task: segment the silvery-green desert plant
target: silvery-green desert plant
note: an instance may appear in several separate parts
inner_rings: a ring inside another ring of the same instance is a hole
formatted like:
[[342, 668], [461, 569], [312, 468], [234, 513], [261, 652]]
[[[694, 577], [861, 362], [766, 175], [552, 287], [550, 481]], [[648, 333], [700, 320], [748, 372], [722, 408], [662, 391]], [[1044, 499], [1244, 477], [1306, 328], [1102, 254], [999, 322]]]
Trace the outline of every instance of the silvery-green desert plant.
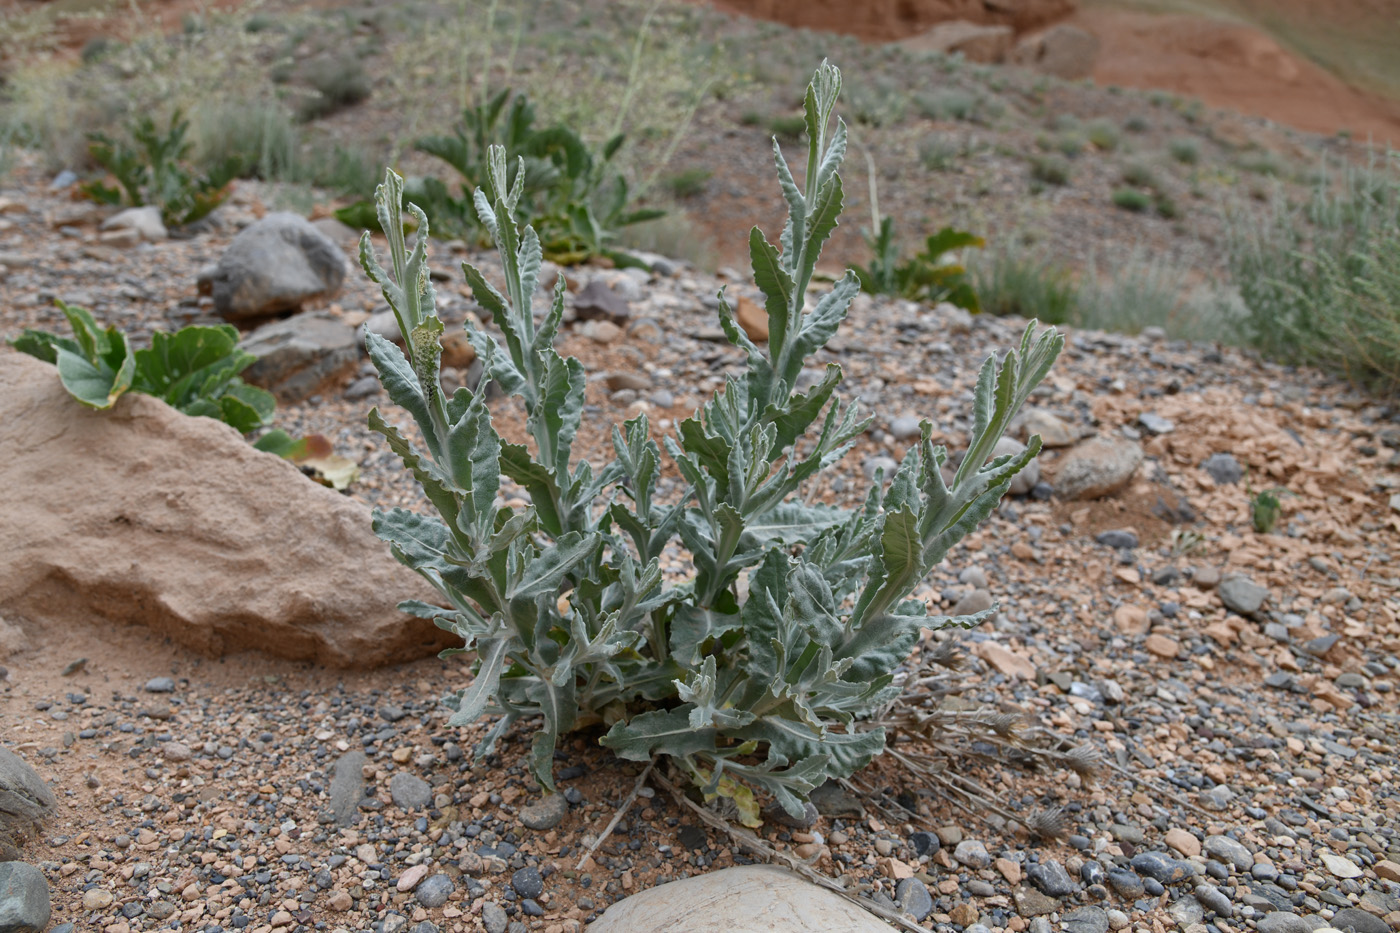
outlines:
[[[402, 181], [390, 171], [376, 198], [392, 269], [381, 266], [366, 234], [360, 258], [398, 317], [408, 352], [369, 332], [368, 348], [389, 397], [411, 415], [423, 437], [420, 447], [373, 409], [368, 418], [421, 483], [435, 516], [398, 509], [375, 512], [374, 527], [396, 556], [438, 588], [442, 605], [411, 601], [402, 607], [460, 636], [474, 657], [472, 684], [450, 699], [452, 725], [466, 726], [488, 712], [498, 717], [477, 751], [483, 755], [519, 719], [538, 720], [529, 763], [542, 787], [553, 789], [552, 762], [560, 734], [591, 723], [609, 726], [601, 742], [625, 759], [669, 756], [708, 794], [730, 797], [748, 822], [757, 820], [756, 788], [796, 814], [814, 786], [864, 767], [884, 747], [884, 732], [856, 722], [894, 697], [893, 675], [927, 627], [972, 626], [988, 615], [930, 618], [925, 602], [908, 598], [934, 565], [995, 508], [1013, 478], [1040, 450], [1037, 437], [1017, 456], [988, 458], [1017, 409], [1049, 369], [1064, 340], [1033, 325], [1005, 359], [988, 358], [977, 380], [969, 451], [954, 472], [928, 423], [885, 489], [879, 482], [854, 512], [806, 502], [805, 492], [819, 472], [835, 467], [869, 423], [834, 394], [843, 376], [835, 364], [805, 393], [797, 388], [804, 362], [835, 335], [860, 287], [849, 271], [822, 295], [807, 296], [818, 257], [841, 212], [846, 126], [830, 120], [841, 82], [839, 70], [823, 63], [805, 94], [807, 157], [801, 185], [775, 142], [773, 155], [790, 216], [776, 245], [754, 228], [748, 240], [755, 280], [764, 296], [771, 334], [765, 347], [749, 340], [720, 293], [720, 325], [748, 362], [743, 378], [732, 378], [663, 444], [685, 490], [670, 502], [656, 496], [664, 458], [644, 414], [611, 431], [612, 460], [600, 468], [573, 455], [584, 407], [584, 367], [553, 348], [565, 308], [562, 276], [540, 321], [531, 313], [543, 253], [537, 233], [513, 222], [524, 173], [509, 173], [505, 151], [495, 147], [474, 204], [500, 251], [505, 293], [465, 263], [467, 283], [500, 330], [499, 338], [467, 325], [487, 380], [524, 405], [529, 443], [516, 446], [497, 435], [482, 387], [446, 394], [439, 389], [441, 323], [428, 270], [426, 217], [411, 203], [419, 234], [410, 249], [403, 236]], [[497, 500], [504, 475], [530, 492], [530, 505], [512, 509]], [[663, 577], [661, 557], [686, 553], [694, 570], [682, 580]]]

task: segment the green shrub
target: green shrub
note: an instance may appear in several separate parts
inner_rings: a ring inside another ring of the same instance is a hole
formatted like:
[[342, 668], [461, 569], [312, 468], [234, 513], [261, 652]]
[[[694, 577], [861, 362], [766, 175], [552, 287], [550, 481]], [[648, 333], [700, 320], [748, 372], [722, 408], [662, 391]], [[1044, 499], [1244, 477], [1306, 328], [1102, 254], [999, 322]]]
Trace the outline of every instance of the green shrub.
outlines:
[[970, 265], [971, 276], [982, 310], [1000, 316], [1013, 315], [1050, 324], [1071, 323], [1077, 311], [1078, 289], [1072, 275], [1066, 270], [1024, 250], [1013, 247], [1004, 247]]
[[1345, 375], [1361, 384], [1392, 391], [1400, 387], [1400, 228], [1400, 157], [1391, 152], [1363, 168], [1348, 170], [1341, 179], [1321, 179], [1306, 206], [1295, 208], [1278, 199], [1261, 215], [1236, 208], [1227, 224], [1226, 249], [1231, 275], [1248, 310], [1248, 339], [1268, 356], [1285, 362], [1316, 364]]
[[117, 187], [110, 186], [105, 179], [84, 184], [81, 189], [89, 197], [106, 204], [153, 205], [159, 208], [164, 223], [170, 226], [181, 226], [203, 218], [227, 197], [230, 183], [237, 173], [237, 163], [226, 159], [203, 174], [197, 174], [188, 164], [193, 145], [186, 140], [189, 124], [177, 110], [172, 116], [168, 129], [160, 131], [150, 115], [141, 117], [129, 129], [130, 142], [97, 133], [89, 134], [89, 150], [92, 158], [116, 180]]
[[1072, 172], [1071, 166], [1068, 160], [1062, 157], [1053, 155], [1031, 157], [1030, 161], [1031, 173], [1031, 178], [1035, 181], [1058, 186], [1069, 184]]
[[1243, 155], [1236, 164], [1243, 170], [1255, 174], [1267, 177], [1276, 177], [1282, 174], [1282, 167], [1278, 157], [1271, 152], [1265, 151], [1261, 151]]
[[1153, 207], [1157, 214], [1165, 219], [1176, 219], [1180, 217], [1181, 211], [1176, 201], [1166, 191], [1159, 189], [1153, 193], [1152, 199]]
[[1087, 135], [1089, 142], [1101, 151], [1114, 151], [1120, 143], [1120, 133], [1118, 128], [1112, 121], [1105, 119], [1099, 119], [1089, 123], [1087, 127]]
[[1195, 140], [1189, 137], [1178, 137], [1170, 142], [1169, 151], [1172, 158], [1178, 162], [1187, 165], [1197, 165], [1200, 159], [1200, 153], [1199, 146]]
[[256, 359], [238, 348], [239, 333], [232, 325], [184, 327], [173, 335], [154, 331], [150, 348], [132, 352], [125, 334], [114, 326], [100, 329], [87, 310], [58, 302], [74, 332], [73, 339], [28, 329], [8, 342], [17, 349], [57, 366], [64, 387], [80, 404], [97, 409], [110, 408], [127, 390], [154, 395], [186, 414], [216, 418], [246, 434], [268, 423], [276, 405], [273, 396], [262, 389], [244, 384], [238, 375]]
[[770, 133], [781, 141], [793, 142], [801, 138], [806, 126], [805, 118], [799, 115], [775, 115], [769, 119], [767, 128]]
[[1148, 132], [1151, 128], [1151, 122], [1141, 115], [1130, 115], [1124, 122], [1123, 126], [1126, 131], [1135, 134], [1140, 134]]
[[1054, 149], [1067, 158], [1075, 158], [1084, 152], [1085, 140], [1077, 131], [1067, 131], [1057, 133], [1052, 143]]
[[1118, 207], [1134, 213], [1141, 213], [1147, 211], [1152, 205], [1152, 199], [1150, 195], [1135, 188], [1120, 188], [1113, 191], [1111, 198], [1113, 204]]
[[967, 146], [954, 135], [942, 133], [930, 133], [919, 143], [919, 159], [924, 168], [931, 171], [948, 171], [954, 167], [959, 159], [967, 154]]
[[1136, 187], [1155, 188], [1158, 184], [1157, 174], [1149, 164], [1135, 160], [1124, 165], [1121, 174], [1121, 179], [1124, 184]]
[[908, 260], [900, 261], [891, 216], [878, 220], [878, 232], [874, 237], [867, 233], [866, 240], [873, 253], [870, 267], [854, 266], [861, 288], [871, 294], [896, 295], [911, 299], [919, 299], [930, 303], [947, 302], [974, 312], [982, 310], [964, 265], [949, 255], [959, 250], [985, 247], [984, 239], [973, 234], [947, 227], [926, 238], [923, 249]]
[[713, 175], [712, 170], [696, 167], [673, 174], [665, 179], [664, 185], [677, 199], [687, 199], [695, 197], [703, 193], [707, 183]]
[[1113, 263], [1106, 271], [1092, 261], [1085, 274], [1070, 322], [1081, 327], [1134, 335], [1149, 327], [1160, 327], [1172, 339], [1238, 344], [1242, 336], [1240, 326], [1244, 311], [1227, 294], [1207, 286], [1188, 286], [1188, 271], [1168, 266], [1136, 255]]
[[971, 121], [977, 110], [977, 99], [970, 93], [955, 89], [944, 89], [938, 91], [918, 94], [915, 98], [915, 106], [919, 113], [927, 119], [943, 122], [950, 121]]
[[[561, 734], [600, 721], [610, 726], [601, 743], [630, 761], [667, 756], [708, 795], [732, 798], [745, 823], [758, 823], [757, 788], [796, 816], [814, 787], [860, 769], [884, 748], [884, 732], [857, 722], [897, 696], [893, 673], [926, 628], [974, 624], [994, 610], [963, 619], [928, 618], [925, 602], [907, 598], [935, 563], [994, 509], [1014, 476], [1039, 450], [1038, 438], [1017, 456], [986, 461], [1014, 413], [1049, 369], [1064, 340], [1052, 331], [1027, 334], [1001, 365], [990, 357], [977, 384], [971, 446], [949, 486], [939, 474], [948, 454], [932, 444], [929, 424], [884, 493], [878, 485], [857, 512], [805, 504], [797, 493], [816, 473], [837, 463], [869, 424], [833, 395], [842, 375], [836, 365], [805, 395], [795, 391], [805, 360], [833, 336], [860, 287], [849, 271], [807, 311], [807, 285], [840, 210], [845, 124], [829, 129], [840, 73], [823, 63], [806, 95], [807, 124], [812, 130], [803, 191], [778, 151], [780, 183], [791, 213], [781, 252], [754, 228], [749, 247], [771, 325], [767, 349], [749, 342], [721, 294], [719, 323], [749, 364], [664, 443], [688, 487], [678, 502], [656, 500], [662, 452], [644, 415], [612, 430], [614, 460], [597, 470], [572, 454], [583, 416], [586, 375], [578, 360], [561, 358], [552, 346], [565, 309], [562, 277], [547, 315], [537, 323], [530, 309], [543, 252], [532, 228], [517, 229], [505, 151], [490, 150], [491, 170], [479, 201], [498, 244], [506, 286], [502, 295], [471, 265], [463, 267], [476, 300], [491, 312], [505, 342], [468, 327], [487, 379], [524, 403], [528, 445], [508, 444], [495, 431], [482, 389], [445, 396], [437, 389], [441, 333], [426, 258], [428, 219], [413, 207], [421, 232], [410, 254], [402, 237], [400, 180], [390, 172], [377, 198], [394, 271], [392, 279], [363, 239], [361, 261], [392, 307], [410, 352], [368, 333], [368, 348], [390, 398], [410, 413], [423, 438], [421, 451], [374, 409], [369, 419], [420, 482], [438, 518], [397, 509], [375, 512], [374, 526], [396, 557], [436, 585], [447, 608], [414, 601], [401, 606], [460, 636], [475, 655], [473, 682], [451, 701], [450, 726], [469, 725], [487, 712], [500, 716], [476, 751], [486, 755], [512, 723], [537, 716], [528, 763], [537, 781], [553, 792], [553, 756]], [[677, 544], [693, 557], [692, 577], [665, 580], [659, 560]], [[495, 503], [502, 473], [530, 491], [531, 505], [517, 510]]]
[[316, 94], [303, 101], [299, 113], [302, 120], [308, 122], [331, 114], [364, 101], [371, 95], [370, 79], [364, 68], [361, 55], [347, 53], [314, 62], [307, 68], [306, 79]]

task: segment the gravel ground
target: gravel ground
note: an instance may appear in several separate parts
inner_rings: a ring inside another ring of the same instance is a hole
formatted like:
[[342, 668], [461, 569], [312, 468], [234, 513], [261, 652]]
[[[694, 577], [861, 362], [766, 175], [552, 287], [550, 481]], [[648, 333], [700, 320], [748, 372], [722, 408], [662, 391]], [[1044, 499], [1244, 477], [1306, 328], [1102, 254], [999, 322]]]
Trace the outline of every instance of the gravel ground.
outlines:
[[[991, 598], [1002, 606], [993, 624], [954, 637], [969, 660], [950, 703], [1014, 711], [1050, 734], [1097, 749], [1103, 760], [1095, 783], [1068, 772], [1031, 773], [996, 755], [953, 761], [952, 770], [995, 788], [1010, 819], [963, 811], [884, 757], [858, 779], [866, 792], [831, 791], [812, 826], [767, 825], [760, 835], [873, 898], [897, 903], [926, 928], [948, 931], [1246, 930], [1400, 929], [1400, 844], [1395, 776], [1400, 638], [1397, 552], [1400, 428], [1395, 411], [1310, 371], [1289, 371], [1217, 348], [1078, 331], [1033, 403], [1069, 433], [1138, 438], [1148, 457], [1125, 490], [1093, 502], [1063, 502], [1052, 493], [1063, 450], [1042, 456], [1044, 484], [1008, 502], [933, 573], [922, 595], [940, 608]], [[470, 761], [477, 729], [449, 730], [437, 698], [464, 682], [461, 661], [429, 661], [354, 675], [254, 657], [199, 659], [138, 629], [106, 630], [85, 620], [52, 620], [0, 678], [2, 740], [56, 786], [60, 812], [18, 855], [45, 871], [57, 922], [113, 933], [140, 930], [576, 931], [626, 893], [752, 858], [650, 786], [589, 863], [574, 867], [632, 786], [638, 767], [610, 760], [587, 734], [563, 745], [556, 766], [567, 806], [545, 805], [523, 762], [529, 724], [516, 729], [484, 763]], [[76, 302], [139, 336], [206, 315], [193, 278], [261, 208], [258, 188], [245, 185], [200, 236], [126, 250], [101, 245], [89, 206], [44, 193], [42, 179], [21, 173], [0, 198], [0, 326], [55, 326], [54, 297]], [[837, 360], [877, 422], [820, 496], [853, 502], [882, 458], [901, 456], [907, 415], [928, 416], [953, 448], [965, 437], [976, 363], [1016, 338], [1023, 323], [862, 297], [847, 329], [814, 365]], [[560, 349], [581, 357], [592, 374], [585, 425], [600, 426], [647, 409], [659, 431], [694, 408], [740, 361], [719, 337], [710, 306], [724, 280], [676, 267], [666, 276], [579, 269], [580, 280], [603, 275], [633, 306], [625, 328], [573, 323]], [[363, 420], [372, 396], [356, 374], [305, 403], [279, 408], [280, 426], [324, 433], [364, 471], [351, 493], [373, 504], [419, 505], [421, 499]], [[383, 305], [369, 285], [356, 275], [328, 309], [354, 325]], [[1275, 534], [1251, 530], [1247, 489], [1286, 489]], [[1043, 810], [1060, 807], [1066, 835], [1047, 843], [1024, 828]], [[472, 310], [458, 274], [438, 286], [451, 315]], [[597, 459], [607, 436], [597, 429], [575, 449]], [[505, 434], [520, 427], [499, 401]], [[666, 570], [688, 572], [679, 551]], [[945, 635], [920, 646], [931, 657]]]

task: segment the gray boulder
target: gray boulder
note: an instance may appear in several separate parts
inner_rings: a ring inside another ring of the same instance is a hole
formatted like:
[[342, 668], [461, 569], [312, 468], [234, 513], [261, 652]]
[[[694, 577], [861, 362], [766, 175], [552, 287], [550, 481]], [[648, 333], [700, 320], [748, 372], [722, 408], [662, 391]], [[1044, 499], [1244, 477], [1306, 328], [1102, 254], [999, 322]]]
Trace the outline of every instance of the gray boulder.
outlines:
[[959, 53], [968, 61], [983, 63], [998, 63], [1005, 59], [1014, 41], [1014, 30], [1009, 25], [988, 25], [962, 20], [953, 20], [937, 24], [927, 31], [901, 41], [900, 45], [915, 51], [950, 54]]
[[271, 322], [256, 329], [242, 341], [240, 348], [258, 358], [242, 375], [246, 382], [268, 389], [282, 402], [295, 402], [315, 394], [331, 382], [339, 383], [358, 362], [360, 351], [355, 331], [329, 313], [319, 312], [294, 316], [285, 320]]
[[298, 308], [309, 299], [331, 296], [340, 290], [347, 273], [347, 259], [342, 249], [325, 234], [299, 215], [286, 212], [271, 213], [241, 231], [233, 240], [215, 267], [201, 276], [200, 289], [213, 295], [215, 312], [228, 321], [243, 321]]
[[51, 910], [48, 886], [43, 874], [37, 867], [23, 862], [0, 863], [0, 931], [7, 933], [41, 933], [48, 925], [51, 915]]
[[1118, 491], [1130, 482], [1144, 456], [1143, 448], [1137, 442], [1124, 438], [1096, 437], [1074, 446], [1062, 459], [1055, 481], [1056, 492], [1065, 500], [1083, 500], [1103, 497]]
[[50, 814], [56, 805], [56, 799], [49, 787], [24, 760], [5, 747], [0, 746], [0, 835], [23, 836]]

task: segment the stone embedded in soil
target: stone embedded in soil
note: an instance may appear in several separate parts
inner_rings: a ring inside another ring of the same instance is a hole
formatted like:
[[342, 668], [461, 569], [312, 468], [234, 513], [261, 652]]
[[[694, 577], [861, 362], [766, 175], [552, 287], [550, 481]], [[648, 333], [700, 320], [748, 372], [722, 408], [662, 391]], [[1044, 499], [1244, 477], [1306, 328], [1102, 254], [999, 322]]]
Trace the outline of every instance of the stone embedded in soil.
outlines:
[[1204, 918], [1204, 912], [1199, 901], [1192, 894], [1175, 899], [1168, 907], [1168, 913], [1183, 930], [1193, 924], [1199, 923]]
[[172, 693], [175, 689], [176, 684], [173, 678], [169, 677], [157, 677], [148, 680], [144, 687], [145, 691], [151, 693]]
[[1178, 883], [1192, 877], [1193, 871], [1190, 865], [1159, 852], [1145, 852], [1135, 855], [1130, 861], [1131, 867], [1138, 872], [1165, 885]]
[[1036, 917], [1046, 915], [1058, 909], [1059, 905], [1058, 901], [1033, 888], [1022, 887], [1015, 890], [1013, 896], [1017, 911], [1022, 917]]
[[390, 780], [390, 792], [393, 803], [402, 810], [415, 810], [427, 807], [432, 801], [432, 791], [430, 786], [423, 780], [415, 775], [404, 772], [396, 772]]
[[517, 894], [525, 898], [538, 898], [543, 892], [543, 880], [538, 868], [534, 866], [526, 866], [515, 871], [511, 878], [511, 885]]
[[1036, 667], [1031, 661], [1011, 650], [991, 641], [984, 641], [974, 645], [973, 652], [1005, 676], [1034, 682], [1036, 675]]
[[1063, 920], [1066, 933], [1107, 933], [1109, 926], [1109, 920], [1105, 911], [1101, 908], [1094, 906], [1085, 906], [1072, 911], [1064, 915]]
[[1132, 478], [1143, 459], [1143, 449], [1137, 442], [1123, 438], [1096, 437], [1072, 447], [1061, 460], [1054, 482], [1058, 495], [1065, 500], [1083, 500], [1099, 498], [1113, 494], [1125, 486]]
[[1204, 907], [1222, 918], [1228, 919], [1233, 914], [1233, 906], [1229, 898], [1218, 888], [1213, 885], [1203, 883], [1197, 886], [1194, 893], [1197, 901]]
[[51, 789], [31, 766], [23, 759], [7, 748], [0, 746], [0, 831], [8, 831], [22, 836], [49, 816], [57, 805], [57, 801]]
[[360, 349], [355, 331], [330, 313], [306, 313], [260, 326], [245, 337], [239, 347], [256, 359], [241, 375], [246, 382], [264, 388], [284, 403], [299, 401], [323, 391], [333, 383], [339, 385], [360, 360]]
[[49, 891], [47, 883], [42, 872], [36, 867], [27, 863], [15, 861], [0, 863], [0, 929], [10, 933], [39, 933], [47, 927], [51, 914]]
[[1312, 925], [1303, 917], [1291, 911], [1278, 910], [1268, 913], [1256, 921], [1256, 928], [1259, 933], [1312, 933]]
[[1335, 929], [1352, 933], [1390, 933], [1390, 925], [1384, 920], [1360, 908], [1351, 907], [1337, 910], [1329, 925]]
[[1166, 636], [1154, 633], [1148, 636], [1143, 645], [1149, 652], [1162, 658], [1171, 659], [1177, 657], [1181, 649], [1180, 643]]
[[994, 601], [988, 592], [983, 589], [974, 589], [959, 599], [950, 612], [954, 616], [972, 615], [993, 608]]
[[895, 899], [901, 911], [913, 917], [915, 921], [922, 921], [933, 911], [934, 905], [930, 892], [924, 883], [915, 877], [901, 880], [896, 887]]
[[1239, 871], [1247, 871], [1254, 865], [1254, 856], [1246, 846], [1231, 837], [1224, 835], [1209, 835], [1205, 838], [1202, 848], [1205, 855], [1212, 859], [1233, 865]]
[[864, 909], [783, 869], [765, 865], [728, 868], [651, 888], [614, 903], [598, 920], [588, 926], [589, 933], [708, 933], [712, 931], [762, 929], [769, 933], [809, 933], [816, 930], [850, 933], [888, 933], [889, 927]]
[[1201, 463], [1201, 467], [1217, 484], [1236, 484], [1243, 478], [1243, 468], [1235, 457], [1231, 453], [1217, 453], [1213, 454]]
[[1217, 591], [1221, 601], [1227, 608], [1243, 616], [1252, 617], [1257, 613], [1269, 596], [1268, 589], [1255, 583], [1250, 577], [1240, 574], [1231, 574], [1220, 581]]
[[577, 319], [581, 321], [598, 320], [607, 320], [617, 324], [625, 324], [631, 315], [629, 302], [601, 278], [593, 278], [573, 297], [573, 308]]
[[1045, 894], [1061, 898], [1070, 896], [1078, 891], [1079, 887], [1070, 877], [1063, 866], [1056, 860], [1044, 860], [1027, 867], [1026, 878]]
[[0, 612], [53, 625], [65, 620], [144, 625], [206, 656], [252, 650], [339, 667], [370, 667], [430, 655], [453, 643], [453, 636], [397, 610], [399, 600], [438, 596], [420, 577], [395, 562], [371, 529], [370, 508], [309, 480], [290, 462], [256, 450], [231, 428], [213, 419], [184, 415], [152, 396], [127, 392], [109, 411], [93, 412], [74, 404], [52, 366], [21, 353], [0, 355], [0, 393], [9, 404], [0, 429], [0, 523]]
[[443, 906], [454, 891], [454, 886], [450, 877], [445, 874], [435, 874], [419, 883], [414, 893], [414, 897], [423, 907], [434, 908]]
[[1340, 879], [1350, 879], [1360, 877], [1364, 871], [1352, 861], [1344, 857], [1330, 852], [1324, 851], [1317, 854], [1329, 873]]
[[1095, 541], [1102, 545], [1116, 549], [1130, 549], [1138, 547], [1139, 541], [1137, 534], [1130, 529], [1115, 529], [1102, 532], [1095, 536]]
[[363, 796], [363, 767], [368, 764], [368, 758], [361, 750], [346, 751], [335, 763], [330, 790], [330, 810], [336, 825], [343, 827], [351, 825], [358, 817], [358, 805]]
[[991, 858], [982, 842], [975, 840], [965, 840], [958, 843], [954, 851], [954, 858], [960, 863], [974, 869], [982, 869], [991, 865]]
[[1201, 842], [1187, 830], [1178, 827], [1170, 830], [1164, 835], [1164, 842], [1183, 856], [1190, 857], [1201, 853]]
[[562, 795], [557, 793], [547, 795], [521, 809], [519, 815], [520, 822], [531, 830], [546, 831], [555, 828], [567, 816], [569, 807], [567, 800]]
[[509, 923], [509, 919], [503, 908], [493, 902], [487, 902], [482, 905], [481, 915], [483, 926], [487, 933], [506, 933]]

